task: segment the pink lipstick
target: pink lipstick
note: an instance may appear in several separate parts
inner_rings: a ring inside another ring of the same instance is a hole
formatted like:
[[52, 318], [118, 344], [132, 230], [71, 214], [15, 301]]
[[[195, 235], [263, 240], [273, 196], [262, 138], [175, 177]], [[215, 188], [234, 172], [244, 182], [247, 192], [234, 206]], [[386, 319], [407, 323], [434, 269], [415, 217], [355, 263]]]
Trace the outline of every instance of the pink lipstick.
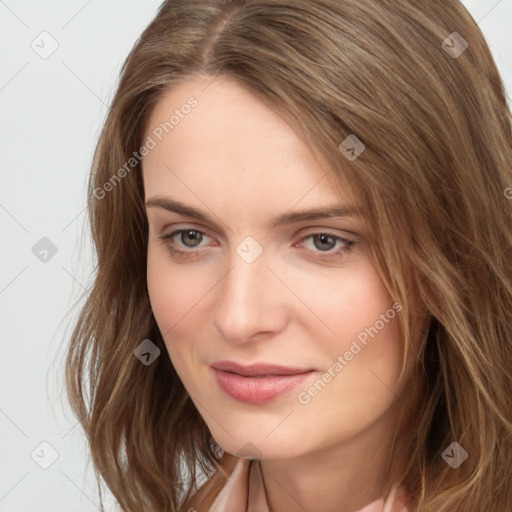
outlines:
[[230, 397], [242, 402], [253, 404], [261, 404], [273, 400], [300, 385], [317, 372], [311, 368], [294, 368], [271, 364], [242, 365], [229, 361], [218, 361], [211, 364], [216, 380], [221, 389]]

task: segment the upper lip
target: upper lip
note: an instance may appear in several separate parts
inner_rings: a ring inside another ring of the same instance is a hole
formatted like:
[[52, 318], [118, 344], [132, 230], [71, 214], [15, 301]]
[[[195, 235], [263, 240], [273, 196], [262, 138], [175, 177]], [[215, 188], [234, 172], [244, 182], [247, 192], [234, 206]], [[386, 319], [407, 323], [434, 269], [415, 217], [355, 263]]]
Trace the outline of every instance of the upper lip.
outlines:
[[218, 361], [211, 364], [213, 368], [225, 371], [236, 373], [243, 376], [277, 375], [289, 375], [306, 373], [315, 370], [312, 368], [286, 367], [273, 364], [267, 364], [259, 363], [261, 364], [244, 365], [229, 361]]

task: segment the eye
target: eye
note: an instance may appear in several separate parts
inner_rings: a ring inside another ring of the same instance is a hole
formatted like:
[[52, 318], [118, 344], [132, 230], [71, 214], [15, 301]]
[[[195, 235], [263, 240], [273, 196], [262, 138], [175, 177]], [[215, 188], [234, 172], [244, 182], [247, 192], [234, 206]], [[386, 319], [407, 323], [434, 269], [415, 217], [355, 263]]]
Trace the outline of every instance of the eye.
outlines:
[[[205, 233], [195, 229], [180, 229], [182, 230], [177, 230], [167, 235], [161, 237], [161, 239], [166, 241], [166, 244], [171, 254], [179, 258], [185, 258], [193, 256], [197, 253], [197, 251], [185, 250], [178, 247], [184, 247], [186, 249], [193, 249], [198, 247], [199, 245], [207, 235]], [[176, 243], [175, 239], [183, 245], [176, 247]]]
[[[325, 258], [338, 257], [353, 250], [355, 245], [355, 241], [344, 238], [334, 234], [321, 232], [319, 233], [312, 233], [303, 238], [300, 243], [302, 246], [305, 240], [311, 240], [313, 248], [312, 251], [320, 254], [313, 257], [317, 258]], [[338, 242], [340, 245], [334, 250], [333, 250]]]
[[[309, 251], [317, 254], [312, 258], [326, 259], [335, 257], [339, 257], [353, 250], [356, 242], [328, 232], [312, 233], [302, 238], [296, 245], [304, 246], [309, 245]], [[201, 248], [201, 243], [205, 238], [211, 238], [203, 232], [196, 229], [180, 229], [159, 238], [165, 241], [169, 251], [175, 258], [182, 259], [196, 257]], [[304, 241], [312, 241], [312, 244], [305, 244]]]

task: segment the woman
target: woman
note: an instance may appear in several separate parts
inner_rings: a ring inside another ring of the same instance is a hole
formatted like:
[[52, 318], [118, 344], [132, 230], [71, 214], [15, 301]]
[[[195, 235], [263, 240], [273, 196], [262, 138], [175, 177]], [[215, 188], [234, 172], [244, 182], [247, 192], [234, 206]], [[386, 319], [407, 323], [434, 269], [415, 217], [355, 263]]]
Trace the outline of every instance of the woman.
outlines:
[[98, 261], [96, 277], [72, 337], [67, 363], [69, 398], [88, 436], [94, 465], [125, 511], [274, 511], [322, 510], [378, 512], [508, 511], [512, 509], [512, 412], [511, 408], [512, 322], [512, 129], [502, 82], [480, 30], [460, 2], [298, 0], [280, 1], [166, 1], [129, 56], [97, 147], [90, 183], [89, 212]]

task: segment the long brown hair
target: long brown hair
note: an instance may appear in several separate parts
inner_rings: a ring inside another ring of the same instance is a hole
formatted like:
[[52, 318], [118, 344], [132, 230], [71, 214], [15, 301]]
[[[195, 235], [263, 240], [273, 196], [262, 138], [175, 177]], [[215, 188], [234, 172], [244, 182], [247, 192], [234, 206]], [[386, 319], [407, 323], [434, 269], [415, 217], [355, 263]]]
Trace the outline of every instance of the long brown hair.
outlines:
[[[87, 435], [98, 480], [102, 477], [125, 511], [178, 511], [195, 490], [200, 477], [220, 468], [221, 460], [207, 428], [172, 366], [151, 310], [146, 285], [147, 226], [140, 159], [134, 157], [145, 143], [149, 115], [156, 104], [173, 85], [199, 75], [229, 77], [281, 114], [330, 165], [332, 174], [350, 184], [366, 212], [375, 264], [391, 294], [401, 303], [405, 358], [419, 357], [428, 386], [405, 443], [410, 454], [402, 481], [421, 512], [512, 511], [512, 188], [512, 122], [501, 78], [479, 27], [459, 1], [393, 0], [171, 0], [164, 3], [129, 55], [96, 149], [89, 184], [88, 209], [97, 261], [95, 278], [73, 332], [66, 364], [66, 381], [70, 401]], [[410, 349], [412, 319], [419, 313], [410, 300], [413, 290], [430, 318], [424, 344], [416, 355]], [[148, 338], [162, 351], [151, 365], [140, 364], [133, 351]], [[455, 470], [441, 457], [453, 441], [467, 450], [468, 458]], [[353, 134], [366, 146], [356, 160], [347, 158], [340, 143]]]

